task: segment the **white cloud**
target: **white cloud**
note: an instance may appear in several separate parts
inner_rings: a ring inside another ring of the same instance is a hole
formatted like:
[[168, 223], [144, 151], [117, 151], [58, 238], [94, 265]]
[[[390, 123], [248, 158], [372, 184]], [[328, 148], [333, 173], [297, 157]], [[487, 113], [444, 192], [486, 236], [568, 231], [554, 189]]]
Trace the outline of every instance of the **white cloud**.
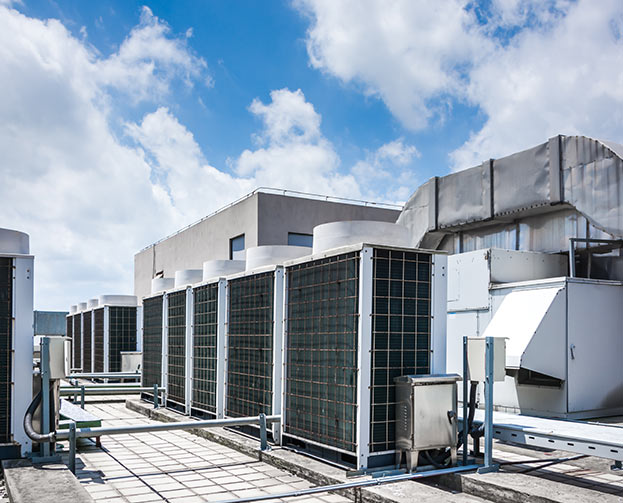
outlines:
[[543, 141], [552, 135], [577, 133], [623, 141], [623, 4], [618, 0], [605, 0], [598, 3], [588, 0], [496, 0], [484, 6], [467, 0], [429, 2], [424, 0], [366, 1], [294, 0], [294, 5], [311, 20], [306, 42], [311, 66], [350, 84], [361, 86], [363, 92], [381, 98], [392, 114], [408, 128], [416, 130], [429, 126], [433, 120], [446, 118], [446, 101], [453, 100], [475, 106], [484, 114], [485, 122], [450, 158], [453, 169], [463, 169], [488, 158], [507, 154]]
[[352, 175], [339, 173], [340, 160], [331, 143], [322, 134], [320, 128], [321, 118], [311, 103], [307, 102], [301, 90], [293, 91], [283, 89], [271, 91], [271, 102], [266, 105], [256, 98], [248, 109], [263, 121], [263, 129], [255, 138], [260, 147], [255, 150], [244, 150], [234, 164], [236, 171], [239, 175], [254, 178], [258, 186], [268, 186], [355, 198], [361, 196], [359, 185]]
[[104, 59], [85, 43], [74, 38], [58, 20], [37, 20], [0, 6], [0, 152], [0, 198], [3, 202], [0, 226], [22, 230], [31, 234], [31, 251], [36, 255], [36, 307], [66, 309], [70, 304], [101, 293], [132, 290], [132, 256], [136, 250], [204, 213], [200, 207], [194, 211], [176, 208], [163, 185], [151, 181], [153, 167], [141, 149], [122, 143], [110, 129], [118, 118], [110, 115], [110, 86], [137, 99], [165, 95], [173, 78], [192, 79], [196, 75], [191, 67], [199, 61], [177, 38], [171, 37], [166, 26], [145, 10], [140, 23], [112, 56]]
[[373, 0], [348, 0], [336, 2], [331, 0], [296, 0], [293, 4], [310, 17], [311, 23], [307, 38], [307, 47], [311, 65], [346, 82], [352, 82], [362, 86], [365, 93], [380, 97], [395, 116], [409, 128], [418, 129], [425, 127], [434, 116], [445, 113], [434, 101], [445, 95], [463, 94], [465, 76], [471, 65], [485, 57], [493, 45], [483, 36], [473, 13], [464, 9], [463, 1], [455, 0], [438, 2], [403, 0], [389, 2]]
[[[160, 104], [136, 123], [123, 118], [113, 100], [120, 94], [150, 104], [165, 101], [176, 78], [190, 86], [205, 81], [206, 65], [162, 22], [145, 9], [140, 21], [113, 55], [104, 57], [72, 34], [57, 20], [36, 20], [0, 5], [0, 152], [0, 198], [3, 204], [0, 226], [21, 230], [31, 235], [31, 250], [36, 256], [35, 306], [40, 309], [67, 309], [70, 305], [100, 294], [132, 291], [133, 254], [143, 247], [261, 185], [354, 197], [369, 192], [352, 172], [340, 172], [340, 160], [331, 142], [321, 132], [321, 117], [300, 91], [273, 90], [269, 104], [254, 99], [248, 110], [261, 121], [256, 150], [246, 150], [232, 163], [236, 171], [232, 175], [209, 164], [192, 133], [172, 114], [172, 108]], [[383, 147], [369, 158], [371, 163], [392, 163], [404, 169], [417, 152], [399, 140]]]

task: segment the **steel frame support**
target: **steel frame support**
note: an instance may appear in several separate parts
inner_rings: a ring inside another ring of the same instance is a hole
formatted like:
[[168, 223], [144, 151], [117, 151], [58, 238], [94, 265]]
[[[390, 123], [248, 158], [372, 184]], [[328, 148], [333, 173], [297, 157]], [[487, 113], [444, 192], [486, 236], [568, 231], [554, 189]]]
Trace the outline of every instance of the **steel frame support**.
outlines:
[[[280, 414], [282, 407], [282, 395], [283, 391], [282, 386], [283, 348], [284, 308], [284, 267], [278, 266], [274, 272], [273, 326], [273, 366], [272, 385], [273, 389], [272, 398], [272, 414]], [[272, 424], [272, 431], [273, 438], [276, 443], [280, 444], [280, 437], [281, 429], [278, 424]]]
[[463, 402], [462, 406], [463, 412], [463, 430], [462, 434], [463, 438], [463, 444], [462, 463], [464, 466], [468, 464], [469, 444], [468, 419], [468, 396], [469, 392], [468, 388], [469, 382], [468, 348], [468, 336], [464, 334], [463, 339]]
[[191, 287], [187, 287], [186, 292], [185, 321], [185, 406], [185, 414], [190, 416], [191, 410], [192, 389], [193, 379], [192, 373], [194, 360], [193, 348], [194, 312], [194, 289]]
[[494, 376], [494, 338], [489, 336], [486, 339], [485, 366], [486, 375], [485, 382], [485, 414], [484, 437], [484, 466], [478, 469], [478, 473], [486, 473], [498, 471], [499, 465], [493, 463], [493, 398]]
[[356, 423], [357, 458], [357, 469], [364, 470], [368, 468], [371, 421], [370, 423], [371, 393], [370, 385], [371, 373], [371, 334], [373, 291], [373, 247], [363, 247], [360, 253], [359, 288], [358, 348], [357, 400]]
[[225, 375], [226, 369], [225, 360], [227, 355], [226, 350], [227, 311], [227, 282], [224, 278], [220, 278], [218, 282], [217, 331], [217, 352], [216, 375], [216, 416], [218, 420], [224, 418], [225, 404]]

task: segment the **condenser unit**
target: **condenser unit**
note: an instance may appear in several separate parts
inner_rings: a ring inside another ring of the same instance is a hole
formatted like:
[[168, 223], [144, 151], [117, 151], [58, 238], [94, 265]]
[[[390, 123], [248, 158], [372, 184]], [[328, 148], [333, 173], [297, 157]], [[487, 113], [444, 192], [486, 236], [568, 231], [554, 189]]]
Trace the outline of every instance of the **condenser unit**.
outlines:
[[66, 336], [71, 340], [70, 362], [71, 368], [77, 368], [75, 364], [74, 351], [75, 346], [73, 324], [73, 317], [77, 310], [78, 306], [73, 304], [70, 308], [69, 313], [66, 317]]
[[[163, 312], [164, 310], [164, 294], [143, 298], [142, 314], [143, 312], [142, 335], [143, 344], [142, 359], [142, 387], [151, 387], [155, 385], [162, 386], [164, 382], [163, 371], [163, 342], [164, 320]], [[140, 397], [147, 400], [153, 400], [153, 393], [144, 392]]]
[[[80, 313], [82, 320], [81, 327], [82, 333], [80, 354], [82, 355], [81, 366], [84, 372], [121, 372], [121, 352], [130, 351], [141, 351], [141, 328], [142, 320], [141, 307], [138, 306], [136, 297], [131, 295], [101, 295], [95, 304], [95, 299], [89, 301], [92, 308]], [[74, 342], [74, 357], [76, 353], [76, 347]], [[74, 341], [78, 340], [74, 336]]]
[[33, 341], [33, 276], [34, 258], [29, 253], [29, 238], [27, 234], [0, 228], [0, 458], [10, 458], [21, 457], [32, 450], [32, 443], [23, 430], [23, 419], [32, 397]]
[[[445, 372], [446, 255], [401, 247], [358, 244], [323, 251], [312, 256], [286, 263], [286, 284], [284, 342], [284, 396], [281, 427], [281, 444], [291, 444], [329, 460], [361, 469], [394, 464], [396, 427], [395, 414], [396, 397], [394, 379], [402, 375], [438, 373]], [[362, 227], [369, 234], [374, 234], [372, 225]]]
[[[275, 264], [309, 253], [309, 248], [292, 246], [260, 246], [247, 250], [247, 268], [246, 272], [227, 277], [227, 315], [228, 319], [226, 343], [227, 348], [225, 398], [225, 416], [238, 417], [280, 414], [281, 404], [282, 341], [283, 311], [283, 267]], [[272, 425], [272, 439], [279, 440], [279, 425]]]

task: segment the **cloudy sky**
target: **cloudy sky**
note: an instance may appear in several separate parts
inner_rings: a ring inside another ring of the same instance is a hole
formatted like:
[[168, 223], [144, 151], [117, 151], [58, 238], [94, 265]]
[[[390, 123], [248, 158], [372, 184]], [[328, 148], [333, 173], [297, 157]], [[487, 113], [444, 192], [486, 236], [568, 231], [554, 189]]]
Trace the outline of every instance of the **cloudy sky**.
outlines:
[[133, 254], [158, 239], [261, 186], [391, 202], [403, 202], [423, 181], [540, 143], [556, 134], [580, 134], [623, 142], [623, 2], [619, 0], [489, 0], [485, 1], [333, 0], [172, 2], [23, 0], [0, 0], [0, 226], [26, 231], [31, 237], [31, 250], [36, 256], [36, 309], [67, 309], [70, 304], [104, 293], [132, 293]]

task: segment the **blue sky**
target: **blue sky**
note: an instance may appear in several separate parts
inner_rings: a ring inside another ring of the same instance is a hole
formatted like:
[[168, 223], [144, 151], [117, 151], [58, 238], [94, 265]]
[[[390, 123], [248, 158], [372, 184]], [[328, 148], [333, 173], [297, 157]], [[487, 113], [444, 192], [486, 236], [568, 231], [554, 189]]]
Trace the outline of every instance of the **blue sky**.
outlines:
[[623, 142], [623, 4], [618, 0], [600, 0], [598, 10], [589, 0], [449, 0], [443, 3], [420, 0], [330, 0], [173, 2], [0, 0], [0, 151], [0, 196], [5, 203], [0, 226], [28, 231], [37, 262], [36, 307], [56, 310], [103, 293], [131, 293], [133, 254], [145, 246], [262, 185], [346, 197], [401, 203], [424, 181], [544, 142], [555, 134], [579, 134]]

